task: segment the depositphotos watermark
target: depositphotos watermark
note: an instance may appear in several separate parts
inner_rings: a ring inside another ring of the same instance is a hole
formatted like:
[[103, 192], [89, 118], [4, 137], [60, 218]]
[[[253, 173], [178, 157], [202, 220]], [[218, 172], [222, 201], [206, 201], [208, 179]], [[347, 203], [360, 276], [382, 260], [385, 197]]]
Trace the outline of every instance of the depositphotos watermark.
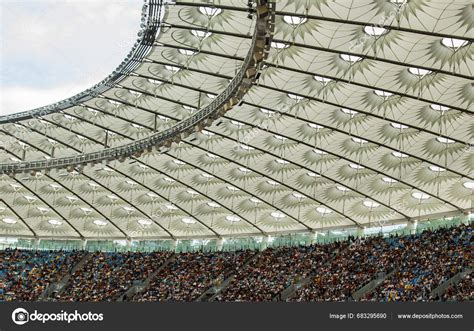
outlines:
[[63, 310], [57, 313], [40, 313], [35, 309], [33, 313], [29, 313], [26, 309], [22, 308], [16, 308], [12, 313], [11, 317], [13, 322], [18, 325], [23, 325], [29, 322], [39, 322], [44, 323], [52, 321], [55, 322], [65, 322], [69, 323], [74, 322], [100, 322], [104, 320], [103, 313], [97, 313], [87, 312], [81, 313], [76, 310], [73, 312], [67, 312]]

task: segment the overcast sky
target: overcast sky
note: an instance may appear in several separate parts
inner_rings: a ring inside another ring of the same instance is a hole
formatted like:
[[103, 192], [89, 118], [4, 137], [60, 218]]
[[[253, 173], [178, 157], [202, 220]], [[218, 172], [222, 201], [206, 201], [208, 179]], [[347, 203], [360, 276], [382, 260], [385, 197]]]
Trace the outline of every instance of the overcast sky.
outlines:
[[113, 71], [127, 54], [137, 38], [143, 1], [139, 0], [0, 0], [0, 115], [32, 109], [52, 103], [76, 94], [100, 81]]

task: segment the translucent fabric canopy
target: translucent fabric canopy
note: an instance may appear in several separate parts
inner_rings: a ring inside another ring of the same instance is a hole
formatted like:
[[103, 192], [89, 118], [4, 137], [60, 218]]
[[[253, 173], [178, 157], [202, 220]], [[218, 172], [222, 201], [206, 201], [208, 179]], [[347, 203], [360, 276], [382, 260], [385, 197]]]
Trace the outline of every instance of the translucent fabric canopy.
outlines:
[[[215, 238], [269, 235], [404, 223], [472, 212], [474, 199], [474, 144], [473, 24], [471, 1], [450, 2], [418, 0], [400, 1], [376, 0], [346, 1], [278, 0], [272, 13], [274, 28], [268, 36], [271, 48], [253, 83], [238, 105], [216, 118], [211, 125], [196, 131], [165, 148], [84, 166], [0, 175], [0, 236], [52, 238], [125, 238], [138, 239]], [[181, 1], [163, 4], [147, 3], [144, 12], [152, 17], [151, 7], [156, 4], [159, 29], [141, 32], [140, 39], [147, 47], [143, 53], [132, 52], [119, 80], [113, 74], [105, 84], [65, 103], [11, 116], [0, 117], [0, 164], [11, 164], [85, 155], [105, 149], [115, 148], [147, 138], [188, 118], [220, 96], [240, 69], [252, 46], [252, 37], [257, 26], [261, 1], [249, 9], [247, 1], [222, 0], [218, 1]]]

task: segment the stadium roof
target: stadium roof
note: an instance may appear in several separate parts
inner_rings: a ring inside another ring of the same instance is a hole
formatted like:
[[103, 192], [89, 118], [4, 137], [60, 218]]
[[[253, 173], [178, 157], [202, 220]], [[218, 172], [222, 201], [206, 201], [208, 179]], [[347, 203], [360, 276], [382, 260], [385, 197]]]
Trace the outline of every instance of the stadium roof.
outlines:
[[98, 85], [68, 100], [35, 110], [0, 117], [0, 236], [55, 238], [121, 238], [144, 239], [232, 237], [291, 233], [392, 224], [472, 212], [474, 195], [473, 114], [473, 14], [471, 1], [382, 0], [338, 1], [283, 0], [268, 4], [263, 0], [249, 8], [247, 1], [181, 1], [161, 6], [158, 0], [149, 0], [144, 7], [138, 42], [118, 69]]

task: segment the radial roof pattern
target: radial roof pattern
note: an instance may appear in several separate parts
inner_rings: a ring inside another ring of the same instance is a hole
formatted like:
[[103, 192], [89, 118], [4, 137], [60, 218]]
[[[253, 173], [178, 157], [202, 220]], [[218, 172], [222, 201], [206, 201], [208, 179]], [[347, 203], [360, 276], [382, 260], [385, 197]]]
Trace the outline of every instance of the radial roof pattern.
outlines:
[[[272, 47], [264, 65], [259, 67], [258, 79], [235, 108], [220, 115], [214, 122], [167, 148], [78, 168], [0, 175], [0, 235], [70, 238], [132, 238], [136, 239], [226, 237], [299, 232], [394, 223], [471, 211], [473, 207], [474, 178], [473, 57], [473, 9], [470, 1], [390, 1], [386, 0], [332, 1], [289, 0], [276, 2], [274, 31], [266, 37]], [[49, 107], [47, 111], [0, 118], [0, 163], [10, 164], [86, 154], [125, 145], [148, 137], [192, 116], [224, 92], [243, 65], [252, 45], [252, 36], [259, 25], [255, 6], [249, 18], [247, 1], [224, 0], [211, 2], [181, 1], [164, 6], [160, 28], [151, 49], [136, 57], [138, 62], [119, 80], [87, 98]]]

